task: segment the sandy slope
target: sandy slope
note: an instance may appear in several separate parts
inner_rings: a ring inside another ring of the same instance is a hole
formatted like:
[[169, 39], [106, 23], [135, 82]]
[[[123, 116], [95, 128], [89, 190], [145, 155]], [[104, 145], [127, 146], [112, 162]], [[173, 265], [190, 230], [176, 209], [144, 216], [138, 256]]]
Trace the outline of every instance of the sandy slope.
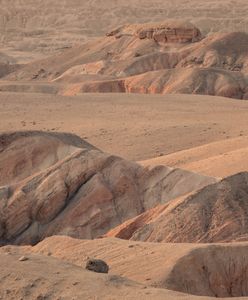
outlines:
[[[145, 291], [158, 294], [146, 294], [148, 299], [157, 299], [158, 295], [166, 297], [163, 299], [204, 299], [191, 295], [181, 295], [176, 292], [169, 291], [166, 289], [197, 295], [213, 297], [238, 297], [247, 295], [247, 271], [247, 243], [242, 243], [225, 245], [215, 244], [211, 245], [189, 244], [146, 243], [125, 241], [116, 239], [103, 239], [91, 241], [85, 240], [78, 240], [66, 237], [55, 237], [47, 239], [34, 247], [5, 247], [0, 250], [2, 258], [4, 253], [8, 254], [7, 259], [1, 270], [1, 274], [6, 273], [6, 263], [12, 260], [11, 265], [16, 267], [19, 273], [20, 265], [26, 270], [31, 270], [36, 276], [28, 282], [36, 282], [37, 275], [41, 275], [44, 270], [43, 266], [37, 269], [37, 261], [45, 261], [49, 269], [52, 264], [58, 262], [53, 272], [60, 271], [59, 279], [63, 274], [63, 269], [66, 265], [62, 262], [52, 260], [51, 256], [79, 267], [77, 268], [67, 265], [68, 278], [67, 285], [76, 280], [75, 275], [80, 273], [88, 285], [87, 289], [79, 280], [82, 293], [91, 293], [95, 283], [89, 283], [88, 278], [98, 280], [104, 293], [108, 292], [114, 298], [119, 295], [120, 299], [128, 299], [129, 293], [127, 286], [132, 290], [130, 296], [134, 297], [136, 292], [139, 298], [143, 294], [138, 290], [146, 287]], [[96, 257], [105, 260], [110, 266], [110, 276], [90, 274], [81, 269], [86, 263], [87, 257]], [[111, 278], [117, 278], [120, 294], [112, 294]], [[23, 263], [14, 261], [26, 252], [28, 256], [31, 260]], [[140, 283], [140, 287], [136, 284], [136, 290], [134, 283], [121, 280], [116, 276], [122, 276]], [[34, 286], [34, 290], [41, 285], [37, 282]], [[95, 289], [95, 296], [99, 296], [99, 290]], [[151, 291], [151, 285], [159, 289]], [[108, 285], [108, 290], [104, 289], [104, 283]], [[50, 275], [43, 283], [51, 280]], [[32, 254], [44, 255], [50, 257], [36, 256]], [[73, 288], [73, 292], [77, 292], [77, 286]], [[123, 288], [127, 293], [124, 297]]]
[[115, 275], [101, 275], [87, 271], [80, 267], [62, 262], [54, 258], [35, 255], [28, 255], [28, 261], [22, 262], [19, 261], [20, 255], [10, 255], [6, 254], [1, 251], [0, 256], [1, 262], [0, 281], [1, 285], [0, 292], [0, 298], [6, 300], [13, 300], [20, 299], [35, 300], [47, 299], [51, 300], [56, 299], [74, 300], [109, 299], [141, 299], [182, 299], [191, 299], [191, 297], [182, 294], [160, 289], [150, 288], [146, 288], [146, 286]]
[[145, 166], [164, 165], [174, 167], [178, 167], [211, 176], [220, 177], [225, 177], [239, 172], [248, 170], [248, 161], [247, 157], [248, 151], [248, 136], [241, 136], [243, 137], [234, 138], [215, 142], [192, 148], [187, 150], [176, 152], [171, 154], [139, 162]]

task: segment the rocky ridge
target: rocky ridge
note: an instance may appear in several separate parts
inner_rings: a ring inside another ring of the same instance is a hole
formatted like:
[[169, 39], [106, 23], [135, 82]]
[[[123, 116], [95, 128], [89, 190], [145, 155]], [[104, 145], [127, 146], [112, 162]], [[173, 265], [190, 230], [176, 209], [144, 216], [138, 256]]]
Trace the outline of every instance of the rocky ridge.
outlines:
[[164, 167], [144, 168], [136, 163], [127, 161], [118, 157], [104, 153], [90, 145], [74, 135], [58, 133], [29, 132], [23, 132], [12, 134], [0, 135], [1, 147], [0, 159], [1, 177], [0, 197], [1, 201], [0, 214], [0, 237], [1, 243], [34, 244], [48, 236], [62, 234], [80, 238], [95, 238], [104, 234], [112, 228], [158, 204], [167, 202], [171, 199], [190, 192], [215, 181], [217, 179], [182, 170]]
[[220, 33], [212, 34], [205, 37], [201, 35], [200, 30], [190, 23], [170, 21], [162, 23], [154, 24], [137, 24], [123, 26], [109, 33], [104, 37], [64, 51], [58, 55], [28, 64], [16, 71], [6, 76], [1, 83], [1, 91], [30, 91], [45, 92], [66, 95], [74, 95], [91, 92], [108, 93], [114, 92], [127, 93], [166, 94], [171, 93], [213, 95], [241, 99], [248, 99], [248, 58], [247, 51], [248, 35], [244, 32]]

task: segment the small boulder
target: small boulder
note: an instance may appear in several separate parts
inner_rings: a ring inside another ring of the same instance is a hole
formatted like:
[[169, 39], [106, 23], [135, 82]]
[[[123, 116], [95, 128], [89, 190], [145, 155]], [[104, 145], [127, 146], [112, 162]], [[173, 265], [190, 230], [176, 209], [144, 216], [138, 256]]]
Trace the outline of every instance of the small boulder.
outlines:
[[88, 259], [87, 263], [86, 264], [86, 268], [87, 270], [99, 273], [108, 273], [109, 271], [109, 267], [103, 260], [97, 259]]
[[27, 257], [23, 256], [19, 258], [19, 261], [24, 262], [22, 261], [27, 261], [29, 259]]

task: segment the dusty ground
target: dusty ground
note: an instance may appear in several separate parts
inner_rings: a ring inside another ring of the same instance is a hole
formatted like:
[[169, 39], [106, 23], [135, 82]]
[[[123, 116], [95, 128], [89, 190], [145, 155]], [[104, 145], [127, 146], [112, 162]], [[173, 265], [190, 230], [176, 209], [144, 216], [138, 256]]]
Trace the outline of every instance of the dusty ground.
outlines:
[[[26, 299], [62, 299], [73, 299], [111, 299], [137, 299], [200, 300], [233, 297], [232, 299], [247, 299], [247, 260], [247, 243], [230, 244], [226, 245], [215, 244], [209, 245], [189, 244], [144, 243], [111, 239], [103, 239], [91, 241], [87, 240], [78, 240], [67, 237], [58, 237], [54, 236], [45, 240], [34, 247], [4, 247], [0, 249], [0, 257], [2, 261], [1, 275], [3, 275], [1, 284], [7, 291], [0, 291], [1, 297], [8, 295], [8, 299], [18, 299], [22, 296]], [[95, 257], [103, 259], [110, 265], [110, 275], [96, 274], [84, 270], [87, 257]], [[18, 261], [24, 254], [28, 261], [22, 262]]]
[[[233, 137], [248, 136], [248, 125], [247, 120], [248, 102], [215, 97], [199, 96], [167, 95], [163, 96], [118, 94], [90, 94], [74, 97], [67, 97], [37, 94], [3, 93], [0, 96], [0, 131], [31, 130], [40, 130], [61, 131], [75, 133], [97, 147], [107, 152], [116, 154], [132, 160], [144, 160], [177, 151], [187, 149], [217, 141], [228, 140]], [[221, 142], [217, 150], [221, 152]], [[247, 140], [245, 138], [242, 148]]]
[[205, 34], [214, 31], [248, 31], [247, 4], [247, 0], [220, 0], [209, 1], [189, 0], [156, 0], [151, 2], [150, 0], [134, 0], [130, 1], [122, 0], [96, 0], [86, 1], [76, 0], [64, 1], [56, 0], [51, 2], [50, 0], [29, 0], [24, 2], [20, 0], [2, 0], [0, 13], [1, 35], [0, 43], [1, 47], [1, 52], [13, 58], [18, 62], [25, 62], [46, 56], [48, 54], [79, 43], [94, 37], [102, 35], [107, 31], [123, 24], [140, 22], [163, 21], [168, 18], [185, 19], [193, 22], [202, 29]]
[[[65, 84], [70, 76], [55, 82], [37, 82], [45, 74], [38, 62], [36, 73], [30, 73], [33, 77], [31, 82], [10, 82], [0, 80], [0, 134], [7, 131], [32, 130], [74, 133], [105, 152], [138, 162], [145, 166], [166, 165], [220, 178], [243, 171], [248, 171], [248, 102], [226, 98], [194, 95], [84, 94], [76, 97], [56, 95]], [[166, 299], [176, 300], [211, 299], [217, 297], [235, 297], [232, 299], [248, 299], [247, 277], [248, 271], [247, 243], [209, 244], [181, 244], [153, 243], [105, 238], [92, 241], [74, 239], [67, 237], [50, 237], [34, 247], [0, 247], [0, 300], [87, 299]], [[2, 0], [0, 11], [0, 76], [15, 70], [18, 75], [22, 64], [47, 57], [75, 46], [88, 51], [86, 41], [102, 48], [94, 39], [123, 24], [163, 21], [171, 18], [189, 21], [196, 25], [207, 38], [214, 32], [248, 32], [248, 2], [244, 0], [213, 0], [209, 1], [189, 0], [92, 0], [88, 1], [76, 0]], [[33, 232], [40, 229], [33, 218], [34, 200], [38, 200], [38, 214], [44, 213], [45, 218], [54, 211], [50, 208], [54, 203], [59, 205], [61, 173], [55, 171], [54, 183], [51, 179], [53, 165], [61, 170], [58, 162], [63, 163], [74, 148], [41, 141], [41, 146], [29, 147], [30, 152], [25, 150], [26, 144], [11, 146], [9, 152], [4, 151], [4, 139], [0, 139], [0, 185], [0, 234], [6, 238], [6, 223], [11, 232], [16, 230], [21, 233], [27, 224], [21, 220], [34, 222]], [[215, 235], [213, 224], [221, 230], [237, 231], [238, 239], [225, 239], [235, 241], [247, 240], [246, 221], [247, 173], [236, 175], [222, 182], [194, 193], [194, 188], [187, 192], [188, 206], [180, 205], [180, 198], [170, 204], [173, 212], [171, 226], [179, 220], [178, 235], [186, 236], [183, 230], [184, 226], [192, 234], [202, 227]], [[112, 173], [113, 159], [108, 159], [110, 166], [104, 177], [107, 182], [113, 180], [119, 189], [110, 191], [116, 196], [108, 200], [112, 205], [119, 196], [127, 214], [134, 212], [135, 201], [127, 202], [125, 196], [137, 179], [125, 173], [123, 167]], [[218, 68], [232, 66], [231, 72], [236, 75], [243, 68], [247, 79], [246, 41], [239, 47], [229, 39], [231, 47], [218, 48], [218, 41], [214, 42], [210, 52], [217, 47], [226, 59], [212, 64]], [[173, 182], [167, 182], [169, 176], [159, 177], [161, 167], [155, 167], [154, 180], [144, 189], [155, 204], [159, 197], [152, 190], [158, 190], [162, 200], [180, 190], [177, 186], [191, 188], [190, 184], [185, 185], [181, 178], [175, 177]], [[87, 210], [87, 205], [92, 206], [93, 218], [97, 207], [104, 202], [104, 194], [98, 182], [93, 182], [82, 191], [87, 201], [82, 203], [83, 209], [75, 210], [79, 229], [90, 215]], [[156, 235], [156, 221], [163, 236], [167, 218], [160, 214], [162, 208], [158, 205], [143, 219], [144, 233], [152, 226]], [[110, 265], [110, 275], [94, 274], [83, 269], [88, 256], [105, 259]], [[68, 52], [76, 54], [68, 57], [63, 55], [48, 59], [48, 71], [56, 73], [62, 56], [63, 64], [82, 63], [76, 47]], [[85, 178], [76, 175], [80, 165], [76, 164], [71, 173], [65, 168], [65, 186], [74, 189], [68, 174], [78, 181]], [[35, 174], [39, 180], [44, 167], [47, 173], [40, 193], [31, 177]], [[81, 154], [86, 166], [86, 173], [92, 172], [92, 166]], [[108, 218], [104, 220], [99, 218], [93, 219], [93, 225], [100, 219], [104, 225], [111, 227]], [[75, 192], [65, 194], [71, 201], [77, 192], [77, 187]], [[31, 180], [29, 185], [22, 189], [22, 180]], [[212, 83], [212, 77], [208, 80], [203, 73], [203, 83]], [[199, 79], [197, 72], [192, 79], [193, 84]], [[192, 178], [195, 187], [195, 178], [203, 176], [195, 173]], [[47, 152], [50, 158], [44, 160], [42, 155]], [[101, 62], [88, 68], [101, 67]], [[241, 60], [237, 59], [239, 52], [243, 52]], [[31, 191], [35, 192], [28, 199], [27, 194]], [[18, 260], [24, 255], [28, 258], [23, 261]], [[203, 201], [197, 195], [205, 194]], [[85, 217], [79, 217], [85, 208]], [[232, 33], [231, 38], [241, 34]], [[212, 222], [203, 223], [211, 217]], [[192, 65], [187, 65], [190, 74]], [[198, 64], [198, 59], [193, 58], [194, 63]], [[117, 204], [116, 212], [122, 206]], [[174, 232], [169, 227], [169, 235]], [[72, 96], [74, 89], [67, 94]], [[62, 202], [62, 211], [66, 208]]]

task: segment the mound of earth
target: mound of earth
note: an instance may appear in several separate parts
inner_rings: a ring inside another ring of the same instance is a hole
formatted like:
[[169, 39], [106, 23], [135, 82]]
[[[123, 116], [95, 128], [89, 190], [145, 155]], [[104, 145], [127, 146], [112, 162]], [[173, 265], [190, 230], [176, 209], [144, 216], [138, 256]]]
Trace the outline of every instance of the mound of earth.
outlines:
[[124, 223], [110, 231], [106, 236], [114, 236], [119, 238], [143, 241], [158, 242], [189, 243], [208, 243], [242, 241], [248, 240], [248, 179], [248, 173], [244, 172], [228, 177], [217, 183], [208, 186], [187, 197], [183, 197], [172, 200], [166, 204], [158, 206]]
[[[107, 36], [70, 49], [52, 57], [31, 63], [3, 78], [7, 80], [27, 81], [26, 86], [41, 81], [51, 85], [50, 89], [64, 95], [73, 95], [90, 92], [98, 92], [147, 93], [151, 94], [158, 93], [164, 94], [173, 93], [215, 95], [241, 99], [248, 99], [248, 56], [247, 52], [248, 34], [243, 32], [213, 34], [203, 38], [199, 29], [190, 23], [170, 21], [156, 24], [137, 24], [123, 26], [107, 34]], [[19, 90], [10, 85], [3, 85], [4, 90], [12, 91]]]
[[[19, 257], [24, 254], [27, 258], [32, 257], [28, 264], [31, 265], [34, 255], [49, 256], [48, 261], [50, 263], [51, 256], [55, 258], [79, 267], [85, 267], [88, 257], [96, 257], [108, 262], [110, 266], [110, 276], [123, 276], [142, 285], [146, 285], [147, 289], [154, 287], [158, 289], [166, 289], [185, 293], [185, 299], [199, 299], [192, 296], [186, 296], [186, 293], [194, 295], [223, 298], [230, 297], [240, 297], [248, 295], [247, 284], [247, 271], [248, 264], [247, 243], [217, 244], [206, 245], [192, 244], [147, 243], [110, 239], [100, 239], [91, 241], [87, 240], [78, 240], [67, 237], [58, 237], [54, 236], [46, 239], [34, 247], [22, 247], [6, 246], [1, 249], [0, 253], [15, 257]], [[180, 299], [180, 294], [175, 295], [176, 299]], [[85, 274], [82, 269], [82, 275]], [[92, 289], [90, 285], [88, 289]], [[104, 276], [101, 278], [108, 278]]]
[[64, 234], [82, 238], [94, 238], [105, 233], [112, 228], [122, 223], [126, 220], [136, 216], [159, 203], [164, 203], [174, 198], [191, 192], [216, 181], [216, 179], [183, 170], [164, 167], [144, 168], [138, 164], [102, 152], [76, 136], [70, 134], [35, 132], [21, 132], [0, 135], [0, 168], [1, 172], [0, 181], [0, 243], [35, 244], [47, 236], [58, 234]]
[[133, 299], [134, 296], [138, 299], [151, 297], [153, 299], [182, 299], [183, 294], [167, 291], [162, 289], [148, 288], [146, 286], [119, 276], [113, 275], [101, 275], [85, 270], [82, 266], [80, 267], [49, 257], [37, 255], [28, 255], [25, 261], [20, 261], [20, 255], [9, 255], [0, 250], [0, 258], [2, 263], [1, 267], [0, 276], [1, 289], [0, 290], [0, 297], [7, 300], [20, 299], [25, 299], [30, 300], [37, 299], [63, 299], [68, 300], [75, 299], [75, 300], [100, 298], [101, 299], [109, 299], [111, 294], [111, 299]]

